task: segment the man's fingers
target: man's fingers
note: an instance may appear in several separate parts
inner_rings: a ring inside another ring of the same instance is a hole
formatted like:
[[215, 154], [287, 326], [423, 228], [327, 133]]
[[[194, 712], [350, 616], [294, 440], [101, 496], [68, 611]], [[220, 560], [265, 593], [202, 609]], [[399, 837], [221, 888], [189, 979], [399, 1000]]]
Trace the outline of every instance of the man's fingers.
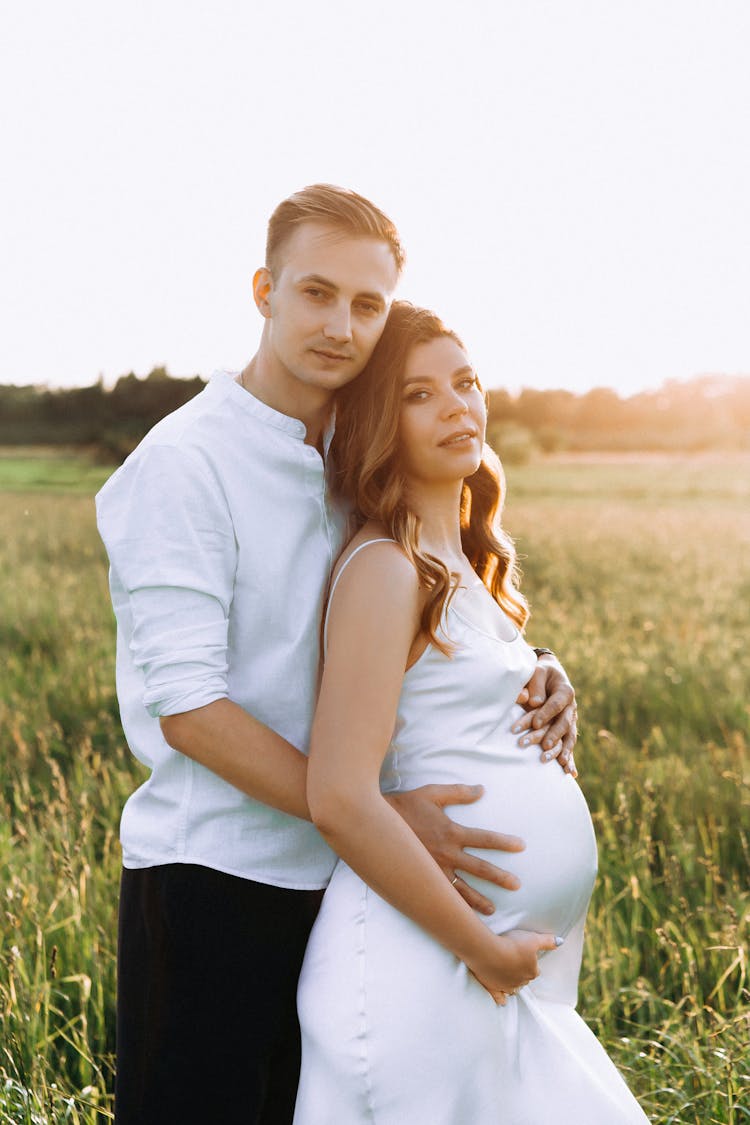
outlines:
[[514, 891], [519, 889], [521, 885], [519, 878], [507, 871], [477, 857], [464, 853], [460, 861], [460, 869], [467, 874], [474, 877], [494, 884], [507, 890]]
[[[535, 729], [553, 721], [572, 704], [574, 697], [573, 690], [568, 684], [554, 691], [543, 705], [534, 712], [532, 719], [532, 724]], [[569, 723], [565, 723], [566, 729]]]
[[483, 794], [484, 790], [483, 786], [479, 785], [451, 784], [435, 784], [422, 787], [422, 792], [425, 798], [431, 801], [440, 808], [451, 805], [473, 803]]
[[452, 884], [456, 890], [472, 908], [488, 916], [494, 913], [495, 907], [493, 903], [459, 876], [455, 881], [451, 880]]
[[516, 853], [525, 850], [525, 843], [522, 838], [515, 836], [484, 829], [470, 828], [456, 824], [456, 841], [459, 849], [472, 848], [487, 850], [493, 850]]
[[551, 723], [545, 739], [545, 750], [548, 742], [551, 745], [563, 739], [575, 728], [576, 716], [575, 706], [569, 705]]

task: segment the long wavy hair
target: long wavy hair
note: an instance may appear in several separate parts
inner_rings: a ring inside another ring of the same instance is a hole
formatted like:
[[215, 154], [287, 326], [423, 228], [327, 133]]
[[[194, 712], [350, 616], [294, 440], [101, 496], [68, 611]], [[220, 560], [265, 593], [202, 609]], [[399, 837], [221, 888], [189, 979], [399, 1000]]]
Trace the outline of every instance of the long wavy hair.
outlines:
[[[333, 490], [352, 506], [356, 528], [371, 519], [381, 523], [410, 559], [428, 593], [420, 626], [439, 649], [448, 653], [452, 646], [437, 634], [445, 607], [460, 582], [441, 560], [420, 547], [420, 518], [409, 505], [407, 481], [400, 456], [399, 425], [403, 394], [403, 378], [408, 356], [414, 347], [440, 337], [450, 337], [465, 351], [463, 343], [434, 313], [401, 300], [393, 303], [383, 334], [363, 372], [337, 394], [336, 427], [332, 446]], [[461, 547], [480, 579], [511, 620], [522, 630], [529, 616], [528, 604], [518, 588], [519, 575], [514, 544], [499, 524], [505, 493], [505, 479], [500, 461], [486, 443], [478, 470], [463, 482], [460, 504]]]

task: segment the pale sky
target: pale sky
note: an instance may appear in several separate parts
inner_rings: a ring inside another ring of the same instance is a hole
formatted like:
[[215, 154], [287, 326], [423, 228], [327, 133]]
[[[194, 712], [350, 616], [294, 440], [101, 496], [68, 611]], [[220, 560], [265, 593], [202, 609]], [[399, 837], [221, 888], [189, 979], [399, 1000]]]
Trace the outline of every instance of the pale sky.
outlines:
[[84, 384], [163, 364], [176, 376], [243, 366], [256, 348], [262, 323], [251, 301], [250, 278], [262, 261], [267, 217], [278, 201], [305, 184], [324, 180], [355, 188], [386, 209], [402, 231], [409, 259], [399, 295], [434, 308], [464, 339], [486, 386], [613, 387], [624, 394], [702, 373], [750, 373], [750, 2], [736, 0], [383, 0], [378, 4], [298, 0], [21, 0], [4, 8], [0, 72], [2, 176], [0, 180], [0, 383]]

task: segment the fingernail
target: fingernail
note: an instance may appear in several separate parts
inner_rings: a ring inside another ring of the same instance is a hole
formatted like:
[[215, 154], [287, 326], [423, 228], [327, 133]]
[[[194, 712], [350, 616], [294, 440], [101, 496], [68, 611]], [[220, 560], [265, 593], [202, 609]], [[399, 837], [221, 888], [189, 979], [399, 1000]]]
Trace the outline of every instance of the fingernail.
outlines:
[[495, 913], [495, 908], [490, 905], [482, 907], [482, 913], [489, 916]]
[[542, 743], [543, 747], [546, 749], [551, 749], [554, 744], [550, 738], [545, 738]]
[[563, 937], [559, 936], [556, 935], [554, 941], [555, 939], [555, 944], [558, 948], [563, 944], [565, 939]]
[[543, 762], [547, 762], [551, 760], [552, 756], [552, 754], [548, 752], [546, 752], [542, 754], [541, 759]]
[[483, 787], [480, 785], [473, 785], [470, 787], [473, 794], [480, 795], [483, 791]]
[[530, 703], [536, 705], [541, 705], [544, 701], [544, 697], [538, 696], [534, 696], [530, 698]]
[[520, 744], [522, 747], [526, 747], [530, 744], [531, 740], [529, 737], [526, 737], [521, 740]]
[[515, 723], [511, 728], [511, 732], [514, 733], [519, 733], [521, 729], [520, 723]]

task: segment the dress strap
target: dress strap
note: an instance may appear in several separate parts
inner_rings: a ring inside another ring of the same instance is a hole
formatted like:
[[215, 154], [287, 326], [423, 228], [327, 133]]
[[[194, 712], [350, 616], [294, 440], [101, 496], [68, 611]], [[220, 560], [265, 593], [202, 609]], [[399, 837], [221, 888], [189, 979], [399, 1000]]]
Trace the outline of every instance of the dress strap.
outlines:
[[335, 591], [340, 578], [346, 568], [355, 556], [365, 548], [375, 543], [387, 542], [394, 543], [397, 541], [388, 537], [381, 537], [364, 541], [355, 548], [347, 558], [338, 571], [329, 591], [325, 610], [323, 628], [323, 652], [325, 656], [327, 649], [327, 635], [328, 617], [330, 608]]

